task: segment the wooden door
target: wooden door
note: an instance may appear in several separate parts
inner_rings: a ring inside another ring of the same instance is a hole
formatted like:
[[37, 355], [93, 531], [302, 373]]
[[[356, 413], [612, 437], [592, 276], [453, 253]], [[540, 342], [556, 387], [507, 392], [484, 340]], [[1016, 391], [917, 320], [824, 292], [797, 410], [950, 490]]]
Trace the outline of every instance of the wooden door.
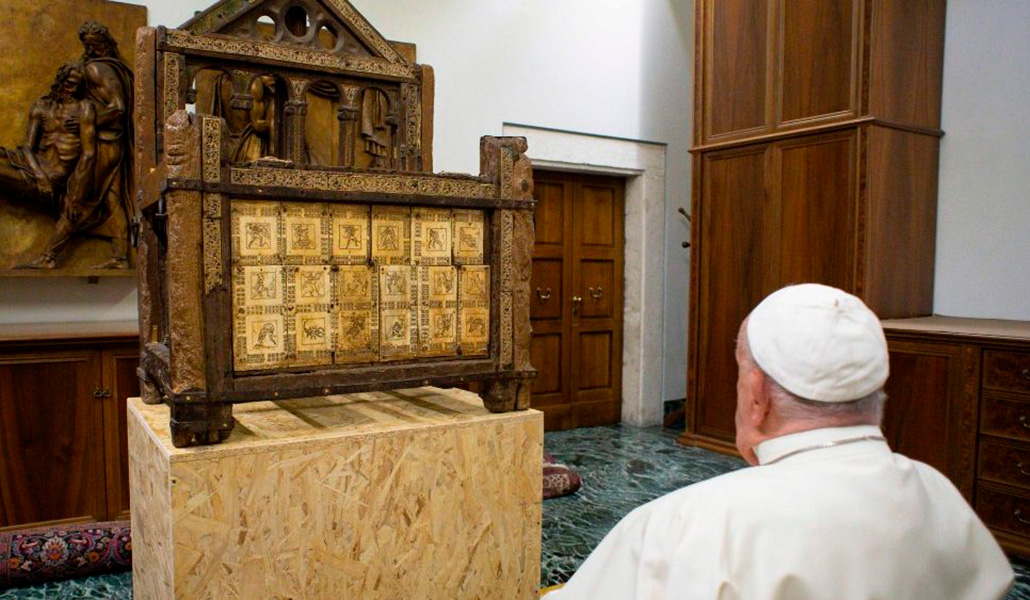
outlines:
[[615, 423], [621, 418], [621, 390], [624, 228], [624, 179], [539, 171], [534, 173], [537, 207], [535, 215], [536, 233], [531, 290], [531, 314], [533, 329], [530, 360], [539, 373], [534, 385], [532, 406], [545, 412], [545, 429], [555, 430]]
[[103, 371], [103, 384], [104, 442], [106, 481], [106, 498], [108, 518], [112, 520], [129, 519], [129, 476], [127, 438], [127, 398], [139, 396], [139, 381], [136, 371], [139, 364], [139, 345], [129, 345], [123, 348], [113, 348], [104, 350], [102, 355]]
[[93, 394], [102, 390], [100, 352], [87, 350], [13, 353], [0, 356], [0, 528], [21, 527], [59, 522], [69, 523], [105, 520], [107, 514], [105, 486], [102, 403]]

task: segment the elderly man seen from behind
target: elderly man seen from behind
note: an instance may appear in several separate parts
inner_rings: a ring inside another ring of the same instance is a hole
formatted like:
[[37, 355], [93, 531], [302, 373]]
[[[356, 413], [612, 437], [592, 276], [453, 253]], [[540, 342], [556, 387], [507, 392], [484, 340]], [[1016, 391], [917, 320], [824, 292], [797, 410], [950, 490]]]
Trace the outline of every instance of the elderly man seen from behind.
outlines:
[[953, 485], [936, 469], [891, 452], [879, 428], [884, 400], [883, 387], [888, 375], [887, 345], [878, 319], [858, 298], [828, 286], [808, 284], [783, 288], [766, 298], [742, 324], [738, 338], [737, 447], [751, 467], [683, 488], [633, 511], [609, 533], [564, 588], [548, 595], [546, 600], [663, 599], [776, 600], [991, 600], [1003, 598], [1013, 582], [1013, 570], [993, 538]]

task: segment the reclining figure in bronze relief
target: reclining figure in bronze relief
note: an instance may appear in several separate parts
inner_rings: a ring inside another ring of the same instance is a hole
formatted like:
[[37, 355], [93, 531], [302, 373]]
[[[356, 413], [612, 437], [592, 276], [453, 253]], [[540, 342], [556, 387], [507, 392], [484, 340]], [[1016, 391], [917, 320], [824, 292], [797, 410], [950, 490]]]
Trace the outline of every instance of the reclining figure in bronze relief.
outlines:
[[49, 92], [31, 107], [25, 145], [15, 149], [0, 148], [0, 190], [16, 194], [44, 213], [56, 215], [57, 221], [41, 255], [17, 268], [55, 269], [59, 254], [77, 234], [84, 233], [111, 240], [111, 258], [94, 267], [98, 269], [128, 269], [128, 229], [135, 211], [132, 201], [131, 165], [133, 136], [131, 131], [132, 73], [120, 58], [116, 43], [105, 26], [90, 21], [80, 29], [79, 35], [84, 47], [83, 62], [63, 65], [59, 70]]

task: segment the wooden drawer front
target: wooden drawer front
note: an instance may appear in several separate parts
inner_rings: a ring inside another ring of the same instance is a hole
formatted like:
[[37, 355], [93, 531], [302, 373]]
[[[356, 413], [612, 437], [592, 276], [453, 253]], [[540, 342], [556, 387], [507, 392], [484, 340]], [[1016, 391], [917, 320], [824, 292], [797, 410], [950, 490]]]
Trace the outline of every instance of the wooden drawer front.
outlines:
[[989, 350], [984, 352], [983, 375], [983, 387], [988, 388], [1023, 393], [1030, 393], [1030, 353], [1012, 352]]
[[1007, 443], [982, 437], [980, 446], [978, 476], [982, 479], [1019, 486], [1030, 489], [1030, 446]]
[[1023, 401], [1002, 396], [985, 393], [982, 398], [981, 433], [1021, 440], [1030, 441], [1030, 401]]
[[1010, 532], [1017, 535], [1030, 537], [1030, 497], [1002, 490], [988, 485], [980, 484], [977, 489], [976, 504], [976, 511], [987, 526]]

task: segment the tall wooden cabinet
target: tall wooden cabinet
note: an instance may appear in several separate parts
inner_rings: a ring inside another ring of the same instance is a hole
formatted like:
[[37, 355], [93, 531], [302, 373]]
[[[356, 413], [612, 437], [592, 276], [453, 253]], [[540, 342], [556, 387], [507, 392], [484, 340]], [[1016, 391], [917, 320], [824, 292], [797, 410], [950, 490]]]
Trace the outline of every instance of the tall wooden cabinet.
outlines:
[[766, 294], [791, 283], [820, 282], [859, 294], [882, 319], [930, 315], [932, 304], [945, 0], [695, 0], [696, 49], [693, 157], [693, 210], [688, 375], [687, 429], [681, 441], [724, 451], [733, 450], [735, 398], [735, 340], [741, 321]]
[[136, 369], [140, 358], [136, 322], [0, 326], [0, 529], [20, 529], [42, 525], [127, 519], [129, 507], [128, 486], [126, 398], [140, 394]]

